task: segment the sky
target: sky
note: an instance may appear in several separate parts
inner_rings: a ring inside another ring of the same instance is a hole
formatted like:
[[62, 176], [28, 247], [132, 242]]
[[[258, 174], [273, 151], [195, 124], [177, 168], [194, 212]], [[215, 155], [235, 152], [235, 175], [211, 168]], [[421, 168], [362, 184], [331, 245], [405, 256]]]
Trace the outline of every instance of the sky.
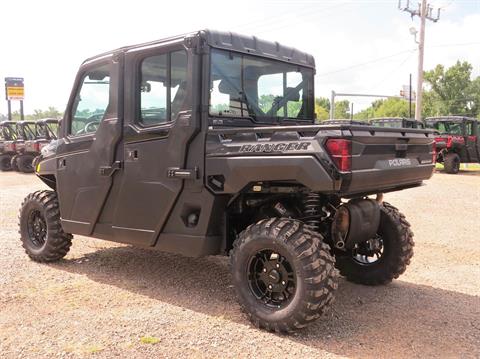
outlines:
[[[419, 28], [419, 19], [399, 10], [397, 0], [281, 0], [163, 1], [157, 0], [117, 1], [87, 0], [78, 1], [24, 0], [20, 1], [0, 1], [0, 79], [9, 76], [25, 77], [25, 114], [52, 106], [64, 111], [78, 67], [85, 58], [115, 48], [207, 28], [240, 33], [282, 43], [314, 55], [316, 62], [315, 95], [329, 97], [332, 90], [338, 93], [361, 93], [389, 95], [398, 95], [402, 86], [408, 83], [409, 73], [416, 79], [418, 51], [409, 27]], [[425, 70], [430, 69], [440, 63], [450, 67], [458, 60], [471, 62], [475, 76], [480, 75], [480, 0], [429, 0], [432, 7], [441, 8], [440, 20], [435, 23], [428, 21], [426, 31]], [[363, 98], [345, 98], [354, 102], [354, 112], [366, 108], [373, 99]], [[0, 104], [0, 113], [7, 114], [7, 105], [3, 95]], [[14, 111], [20, 107], [16, 101], [12, 106]]]

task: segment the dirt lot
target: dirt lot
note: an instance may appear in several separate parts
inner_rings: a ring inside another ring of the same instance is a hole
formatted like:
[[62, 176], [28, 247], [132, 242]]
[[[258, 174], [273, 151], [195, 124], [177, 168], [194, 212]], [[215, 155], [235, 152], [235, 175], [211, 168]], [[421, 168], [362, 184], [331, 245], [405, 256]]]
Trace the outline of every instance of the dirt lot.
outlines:
[[40, 265], [29, 260], [20, 247], [17, 231], [17, 210], [26, 193], [45, 187], [32, 175], [0, 173], [0, 354], [1, 358], [74, 357], [78, 356], [143, 358], [158, 357], [263, 357], [271, 358], [294, 357], [464, 357], [480, 358], [480, 172], [463, 172], [458, 175], [436, 174], [427, 186], [387, 195], [386, 199], [400, 208], [411, 222], [415, 233], [416, 253], [413, 262], [401, 279], [385, 287], [366, 287], [341, 281], [333, 310], [322, 320], [302, 332], [289, 336], [274, 335], [252, 328], [236, 304], [225, 258], [193, 259], [127, 247], [77, 236], [71, 251], [64, 261], [50, 265]]

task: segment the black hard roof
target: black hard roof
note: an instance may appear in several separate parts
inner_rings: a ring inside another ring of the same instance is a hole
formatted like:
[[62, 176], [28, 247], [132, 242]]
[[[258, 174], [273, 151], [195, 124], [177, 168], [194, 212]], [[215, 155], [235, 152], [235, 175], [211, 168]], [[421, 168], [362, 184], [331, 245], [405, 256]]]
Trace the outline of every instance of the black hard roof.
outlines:
[[397, 120], [395, 121], [402, 120], [410, 120], [404, 117], [377, 117], [379, 118], [374, 118], [369, 121], [392, 121]]
[[7, 125], [16, 124], [16, 122], [14, 121], [10, 121], [7, 120], [0, 122], [0, 126]]
[[194, 32], [157, 40], [145, 43], [122, 47], [117, 49], [100, 54], [85, 60], [87, 62], [116, 53], [147, 47], [178, 41], [183, 41], [187, 38], [195, 37], [199, 37], [203, 39], [205, 43], [212, 47], [223, 49], [270, 58], [303, 66], [315, 68], [314, 57], [308, 53], [302, 52], [292, 47], [284, 46], [279, 43], [260, 39], [255, 36], [242, 35], [231, 32], [225, 32], [206, 29]]

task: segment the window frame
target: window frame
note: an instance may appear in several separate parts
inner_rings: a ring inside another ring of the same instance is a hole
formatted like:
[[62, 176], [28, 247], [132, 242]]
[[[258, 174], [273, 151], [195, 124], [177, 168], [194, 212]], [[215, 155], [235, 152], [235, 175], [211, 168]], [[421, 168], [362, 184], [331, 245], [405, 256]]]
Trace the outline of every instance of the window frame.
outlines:
[[[142, 56], [138, 57], [135, 63], [136, 74], [134, 92], [135, 90], [135, 107], [134, 124], [141, 129], [152, 129], [160, 127], [172, 126], [176, 122], [176, 118], [173, 120], [171, 113], [171, 80], [172, 70], [171, 65], [172, 53], [179, 52], [184, 52], [187, 59], [185, 70], [186, 74], [186, 82], [191, 81], [188, 71], [190, 58], [189, 53], [183, 46], [177, 46], [170, 48], [157, 49], [153, 52], [148, 52], [142, 53]], [[166, 121], [160, 123], [148, 125], [144, 124], [142, 120], [141, 96], [142, 66], [145, 60], [154, 57], [161, 56], [166, 54], [166, 70], [167, 78], [165, 84], [167, 89], [166, 100]]]
[[[97, 68], [105, 66], [109, 67], [110, 80], [109, 87], [108, 104], [103, 117], [98, 126], [105, 120], [105, 116], [109, 113], [108, 108], [112, 105], [113, 95], [112, 80], [114, 75], [113, 73], [114, 69], [112, 65], [110, 57], [104, 60], [96, 62], [93, 62], [81, 70], [78, 75], [75, 86], [75, 90], [72, 94], [69, 105], [68, 114], [68, 120], [65, 127], [66, 133], [65, 132], [66, 137], [70, 139], [93, 138], [98, 130], [94, 132], [81, 134], [72, 134], [72, 124], [75, 117], [74, 111], [76, 111], [75, 104], [75, 100], [80, 93], [83, 86], [84, 81], [88, 73]], [[58, 127], [61, 127], [60, 123]]]

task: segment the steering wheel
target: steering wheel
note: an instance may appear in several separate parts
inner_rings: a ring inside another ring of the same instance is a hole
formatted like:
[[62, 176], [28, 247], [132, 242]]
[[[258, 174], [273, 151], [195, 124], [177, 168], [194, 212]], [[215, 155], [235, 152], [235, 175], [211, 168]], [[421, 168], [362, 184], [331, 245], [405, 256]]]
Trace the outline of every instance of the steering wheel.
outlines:
[[86, 124], [83, 130], [83, 133], [87, 133], [96, 132], [97, 129], [100, 122], [101, 121], [91, 121]]

